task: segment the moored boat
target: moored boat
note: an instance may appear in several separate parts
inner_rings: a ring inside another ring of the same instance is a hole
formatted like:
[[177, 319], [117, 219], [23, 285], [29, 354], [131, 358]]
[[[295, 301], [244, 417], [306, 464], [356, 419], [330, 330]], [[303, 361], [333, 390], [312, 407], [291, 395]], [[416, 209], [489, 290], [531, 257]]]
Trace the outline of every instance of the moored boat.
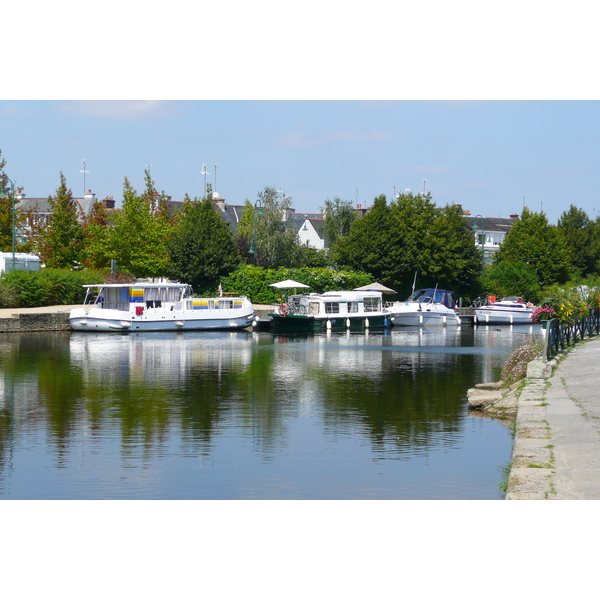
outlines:
[[425, 288], [414, 291], [406, 301], [397, 301], [386, 305], [386, 310], [389, 314], [392, 326], [456, 326], [461, 324], [461, 320], [454, 310], [454, 301], [453, 292], [434, 288]]
[[104, 332], [209, 330], [221, 329], [228, 330], [242, 329], [253, 325], [257, 320], [251, 303], [246, 297], [231, 297], [197, 298], [191, 297], [191, 288], [187, 284], [173, 283], [129, 283], [127, 284], [102, 284], [86, 285], [86, 298], [82, 307], [71, 310], [69, 319], [72, 330]]
[[276, 312], [271, 314], [271, 328], [274, 333], [314, 333], [324, 331], [364, 330], [386, 328], [389, 324], [388, 315], [383, 309], [381, 292], [371, 291], [330, 291], [322, 294], [315, 293], [291, 295], [285, 303], [280, 304]]
[[526, 303], [522, 297], [510, 296], [495, 302], [490, 302], [486, 305], [475, 309], [475, 319], [477, 324], [526, 324], [532, 322], [531, 318], [535, 307], [532, 303]]

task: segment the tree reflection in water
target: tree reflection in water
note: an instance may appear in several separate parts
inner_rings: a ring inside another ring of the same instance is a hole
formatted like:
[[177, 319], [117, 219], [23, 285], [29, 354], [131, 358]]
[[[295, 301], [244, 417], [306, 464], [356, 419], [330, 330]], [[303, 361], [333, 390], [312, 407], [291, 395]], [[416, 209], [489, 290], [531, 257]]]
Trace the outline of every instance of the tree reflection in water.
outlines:
[[[327, 479], [333, 471], [341, 481], [342, 497], [371, 497], [356, 478], [361, 468], [366, 483], [386, 459], [403, 462], [455, 452], [462, 456], [474, 421], [466, 412], [465, 393], [473, 384], [499, 374], [503, 359], [533, 331], [441, 329], [434, 330], [394, 330], [390, 332], [288, 336], [242, 332], [128, 334], [45, 334], [5, 335], [0, 350], [0, 494], [16, 494], [22, 497], [327, 497]], [[488, 449], [493, 464], [505, 464], [510, 451], [510, 436], [506, 427], [487, 420], [478, 428], [495, 431], [498, 449]], [[489, 484], [501, 476], [495, 472], [485, 477], [474, 497], [497, 497], [497, 487]], [[381, 497], [401, 497], [392, 468], [382, 482]], [[50, 456], [51, 468], [45, 470], [47, 496], [30, 490]], [[69, 491], [62, 490], [54, 474], [59, 468], [70, 481]], [[113, 473], [111, 484], [102, 488], [107, 469]], [[349, 473], [336, 470], [342, 463]]]

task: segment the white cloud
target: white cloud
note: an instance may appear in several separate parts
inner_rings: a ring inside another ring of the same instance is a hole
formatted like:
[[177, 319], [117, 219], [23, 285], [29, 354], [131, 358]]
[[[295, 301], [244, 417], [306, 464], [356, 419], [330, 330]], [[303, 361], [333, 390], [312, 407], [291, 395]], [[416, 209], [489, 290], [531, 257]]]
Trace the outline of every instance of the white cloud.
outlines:
[[308, 147], [325, 146], [341, 142], [356, 142], [385, 141], [393, 139], [393, 135], [388, 132], [376, 130], [361, 131], [351, 130], [338, 130], [309, 135], [302, 131], [288, 132], [278, 137], [276, 141], [277, 145], [289, 147], [305, 148]]
[[143, 100], [139, 101], [135, 100], [120, 101], [122, 100], [108, 101], [63, 101], [55, 103], [55, 108], [60, 111], [67, 112], [83, 116], [95, 118], [109, 118], [132, 119], [163, 116], [171, 114], [175, 107], [174, 103], [169, 101]]

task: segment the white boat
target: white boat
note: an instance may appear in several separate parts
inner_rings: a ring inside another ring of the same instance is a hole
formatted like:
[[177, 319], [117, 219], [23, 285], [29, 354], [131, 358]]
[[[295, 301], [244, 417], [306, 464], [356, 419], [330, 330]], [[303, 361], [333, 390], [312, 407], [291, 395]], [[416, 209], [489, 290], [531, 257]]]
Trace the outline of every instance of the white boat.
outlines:
[[271, 314], [271, 329], [277, 333], [313, 333], [323, 331], [365, 330], [370, 329], [384, 328], [389, 326], [388, 315], [384, 310], [382, 304], [382, 293], [375, 291], [358, 291], [329, 291], [322, 294], [314, 293], [293, 295], [289, 296], [288, 301], [279, 305], [277, 311]]
[[413, 292], [406, 301], [399, 301], [386, 304], [386, 310], [390, 316], [392, 326], [456, 326], [461, 324], [461, 320], [454, 310], [454, 303], [453, 292], [435, 288], [424, 288]]
[[251, 303], [246, 297], [231, 297], [197, 298], [191, 297], [191, 289], [187, 284], [171, 283], [131, 283], [127, 284], [106, 284], [84, 285], [87, 290], [83, 307], [71, 310], [69, 319], [72, 330], [80, 331], [113, 332], [144, 331], [227, 330], [242, 329], [256, 324], [258, 320]]
[[533, 304], [525, 302], [522, 297], [513, 296], [509, 297], [505, 297], [500, 300], [475, 309], [475, 319], [476, 323], [485, 324], [524, 324], [531, 323], [532, 314], [535, 308]]

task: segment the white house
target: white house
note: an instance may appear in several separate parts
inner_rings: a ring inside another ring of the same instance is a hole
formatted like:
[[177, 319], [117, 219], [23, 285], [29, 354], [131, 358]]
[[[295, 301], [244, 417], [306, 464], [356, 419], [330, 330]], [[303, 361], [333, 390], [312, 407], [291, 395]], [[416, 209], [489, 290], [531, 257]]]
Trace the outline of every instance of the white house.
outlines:
[[464, 211], [464, 217], [467, 225], [472, 231], [479, 249], [483, 247], [484, 259], [484, 263], [491, 264], [493, 255], [499, 248], [508, 233], [518, 218], [518, 214], [511, 214], [509, 218], [484, 217], [480, 215], [473, 217], [470, 215], [470, 211]]

